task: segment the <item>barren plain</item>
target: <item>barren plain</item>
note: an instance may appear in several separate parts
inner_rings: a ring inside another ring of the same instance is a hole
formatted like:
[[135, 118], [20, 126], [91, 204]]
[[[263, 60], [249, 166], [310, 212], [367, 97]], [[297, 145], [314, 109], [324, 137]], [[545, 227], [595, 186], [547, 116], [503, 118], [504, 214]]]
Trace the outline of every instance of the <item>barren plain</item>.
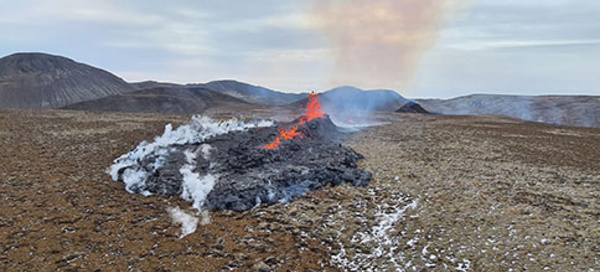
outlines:
[[[315, 191], [291, 203], [257, 207], [245, 212], [210, 212], [211, 224], [198, 227], [196, 232], [179, 240], [180, 227], [172, 224], [166, 210], [175, 206], [185, 209], [192, 206], [177, 197], [147, 197], [126, 193], [123, 184], [111, 180], [106, 171], [114, 159], [134, 148], [141, 140], [151, 140], [162, 133], [166, 124], [180, 125], [189, 122], [189, 115], [95, 113], [60, 110], [38, 111], [0, 109], [0, 271], [349, 271], [594, 271], [600, 268], [600, 129], [560, 127], [495, 116], [436, 116], [392, 113], [373, 117], [384, 125], [366, 128], [349, 136], [343, 144], [366, 156], [359, 166], [375, 175], [368, 187], [343, 186]], [[269, 112], [243, 112], [246, 118], [256, 118]]]

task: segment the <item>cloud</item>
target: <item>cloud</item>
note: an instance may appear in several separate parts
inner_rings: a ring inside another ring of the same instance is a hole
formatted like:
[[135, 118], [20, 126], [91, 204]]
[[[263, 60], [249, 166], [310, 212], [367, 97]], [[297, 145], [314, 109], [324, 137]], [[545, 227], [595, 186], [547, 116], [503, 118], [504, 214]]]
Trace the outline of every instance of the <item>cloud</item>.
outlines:
[[597, 34], [600, 30], [595, 18], [600, 9], [600, 2], [591, 0], [571, 1], [566, 0], [502, 1], [482, 0], [471, 8], [469, 12], [448, 23], [441, 33], [440, 39], [432, 51], [428, 53], [417, 74], [414, 96], [441, 97], [452, 97], [471, 93], [564, 94], [578, 94], [582, 93], [599, 94], [600, 82], [593, 74], [600, 63], [600, 46]]
[[193, 1], [177, 0], [167, 2], [155, 0], [138, 1], [94, 0], [22, 0], [5, 3], [0, 11], [0, 53], [6, 55], [19, 51], [40, 51], [62, 55], [106, 69], [131, 81], [150, 79], [181, 82], [200, 82], [220, 78], [232, 78], [286, 91], [320, 90], [348, 84], [369, 88], [391, 88], [412, 96], [448, 96], [474, 92], [519, 90], [554, 91], [599, 90], [600, 84], [590, 73], [598, 68], [600, 57], [597, 35], [600, 30], [596, 18], [600, 8], [600, 0], [514, 0], [496, 1], [492, 0], [468, 1], [470, 8], [457, 12], [466, 1], [454, 0], [337, 0], [291, 1], [269, 0], [254, 1], [210, 0]]
[[461, 50], [488, 50], [511, 49], [534, 49], [549, 48], [567, 47], [596, 45], [600, 45], [600, 39], [587, 39], [585, 40], [506, 40], [488, 41], [472, 42], [474, 43], [465, 42], [458, 44], [449, 45], [446, 47]]

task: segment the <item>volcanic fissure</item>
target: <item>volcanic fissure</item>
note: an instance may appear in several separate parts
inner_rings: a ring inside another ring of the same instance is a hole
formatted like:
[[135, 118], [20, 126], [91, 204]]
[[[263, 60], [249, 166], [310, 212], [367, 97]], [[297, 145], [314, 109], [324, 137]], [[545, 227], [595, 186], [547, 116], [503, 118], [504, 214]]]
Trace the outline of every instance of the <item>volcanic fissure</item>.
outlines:
[[147, 195], [179, 195], [192, 203], [195, 208], [203, 210], [224, 210], [243, 211], [264, 203], [269, 205], [279, 202], [288, 202], [308, 192], [326, 186], [336, 186], [348, 183], [357, 186], [366, 186], [371, 178], [371, 174], [357, 168], [357, 162], [364, 157], [341, 143], [344, 133], [323, 113], [316, 94], [310, 94], [305, 116], [288, 123], [275, 123], [270, 121], [242, 122], [231, 120], [219, 123], [204, 117], [195, 117], [191, 125], [182, 126], [174, 131], [168, 124], [164, 134], [151, 143], [143, 142], [135, 149], [115, 160], [115, 164], [111, 166], [110, 173], [113, 179], [125, 183], [127, 191]]

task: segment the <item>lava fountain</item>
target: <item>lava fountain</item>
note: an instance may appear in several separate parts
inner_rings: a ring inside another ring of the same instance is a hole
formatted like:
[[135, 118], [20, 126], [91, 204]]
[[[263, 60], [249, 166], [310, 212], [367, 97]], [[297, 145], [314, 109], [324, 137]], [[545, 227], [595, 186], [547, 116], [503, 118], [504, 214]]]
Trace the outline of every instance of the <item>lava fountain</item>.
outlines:
[[[299, 123], [303, 124], [317, 118], [322, 118], [326, 117], [322, 110], [321, 106], [318, 100], [318, 95], [313, 92], [309, 95], [308, 100], [307, 107], [305, 116], [301, 117]], [[298, 131], [299, 126], [295, 126], [290, 129], [279, 128], [279, 136], [276, 137], [274, 141], [267, 145], [263, 146], [263, 149], [273, 149], [278, 148], [282, 140], [291, 140], [298, 137], [302, 137], [302, 133]]]

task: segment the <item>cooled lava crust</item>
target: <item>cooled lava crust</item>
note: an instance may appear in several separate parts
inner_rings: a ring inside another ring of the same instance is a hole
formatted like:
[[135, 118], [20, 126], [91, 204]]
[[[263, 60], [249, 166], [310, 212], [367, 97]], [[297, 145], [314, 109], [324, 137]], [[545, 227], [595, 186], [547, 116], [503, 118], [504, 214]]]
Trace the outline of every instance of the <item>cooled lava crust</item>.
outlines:
[[[351, 184], [357, 186], [366, 186], [371, 179], [371, 174], [357, 168], [357, 162], [365, 157], [350, 148], [342, 146], [340, 140], [343, 134], [327, 116], [301, 124], [299, 120], [289, 123], [271, 127], [256, 128], [215, 136], [200, 144], [188, 145], [175, 145], [164, 166], [157, 170], [150, 170], [152, 174], [137, 190], [150, 192], [156, 195], [182, 195], [183, 186], [183, 177], [179, 170], [187, 163], [185, 156], [186, 151], [197, 155], [192, 170], [200, 176], [210, 174], [216, 178], [215, 184], [203, 203], [203, 210], [224, 210], [243, 211], [261, 204], [273, 204], [279, 202], [289, 202], [309, 191], [316, 190], [324, 186], [336, 186], [344, 184]], [[279, 147], [274, 149], [264, 149], [265, 144], [273, 141], [279, 133], [279, 127], [287, 128], [297, 126], [302, 135], [292, 140], [282, 141]], [[150, 157], [143, 160], [141, 165], [152, 165], [154, 159]], [[211, 146], [208, 156], [201, 154], [206, 144]]]

